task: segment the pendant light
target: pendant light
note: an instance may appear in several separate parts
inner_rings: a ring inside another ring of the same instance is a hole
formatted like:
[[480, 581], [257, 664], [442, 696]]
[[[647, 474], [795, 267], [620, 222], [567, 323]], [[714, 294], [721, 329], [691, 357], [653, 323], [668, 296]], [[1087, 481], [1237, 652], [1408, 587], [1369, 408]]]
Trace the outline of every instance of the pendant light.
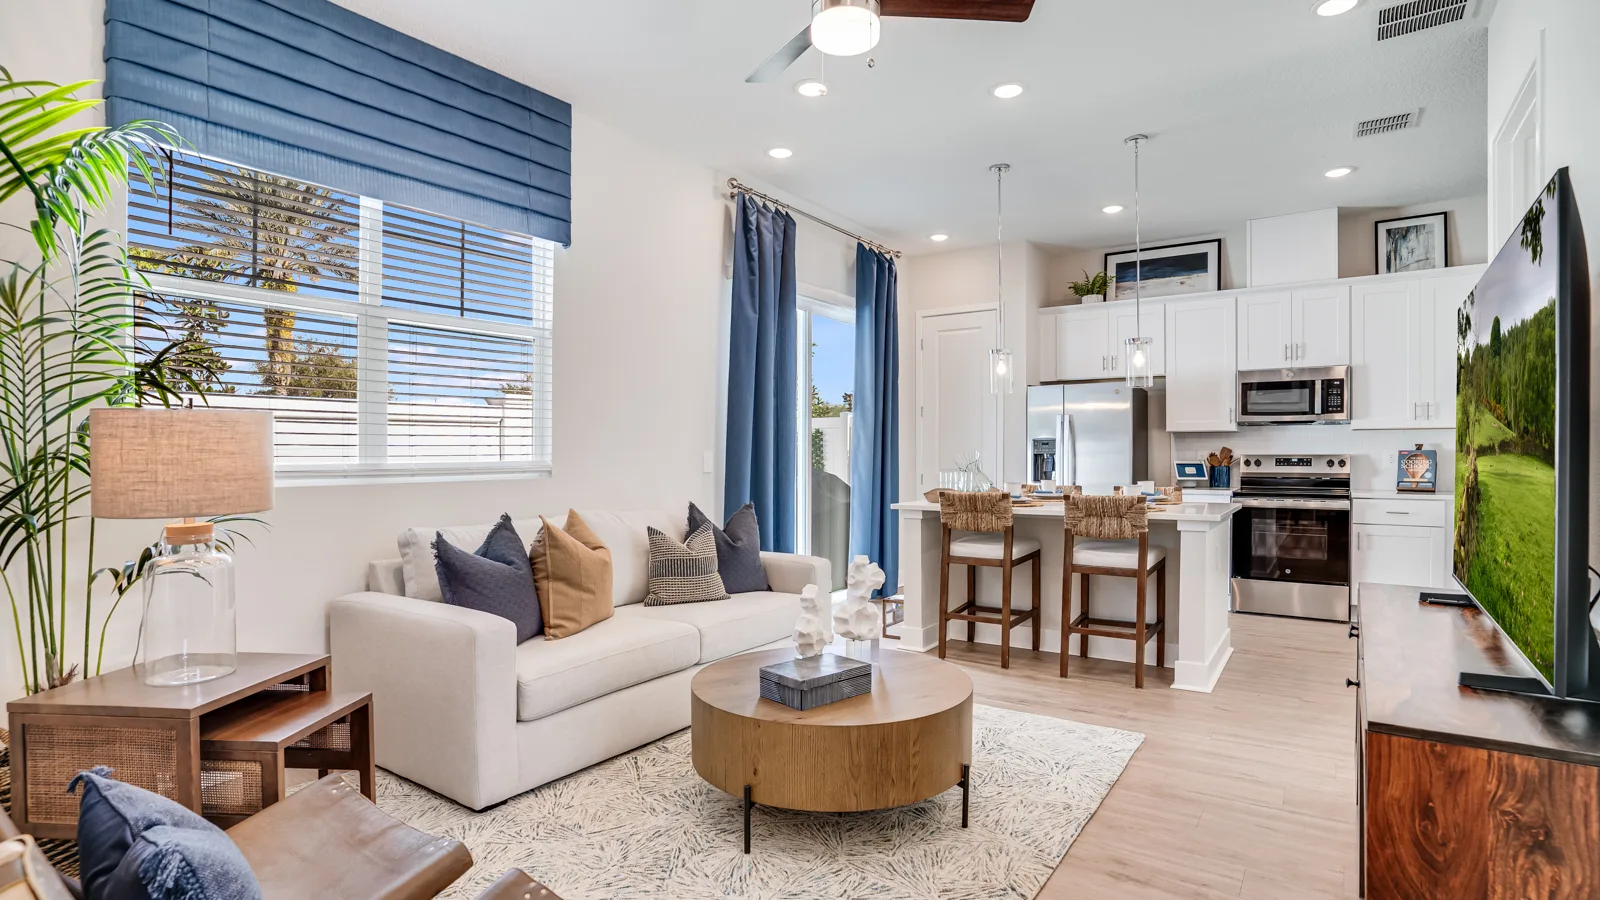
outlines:
[[990, 392], [996, 394], [1011, 394], [1014, 387], [1014, 363], [1010, 349], [1005, 348], [1006, 338], [1003, 287], [1003, 178], [1011, 166], [1002, 163], [991, 166], [990, 171], [996, 174], [997, 189], [997, 348], [990, 350]]
[[1153, 357], [1152, 340], [1142, 335], [1141, 300], [1142, 274], [1142, 239], [1141, 232], [1139, 176], [1140, 148], [1143, 142], [1149, 139], [1146, 134], [1136, 134], [1125, 139], [1125, 143], [1132, 144], [1134, 151], [1135, 290], [1135, 335], [1127, 339], [1124, 352], [1126, 383], [1129, 387], [1148, 388], [1153, 386]]

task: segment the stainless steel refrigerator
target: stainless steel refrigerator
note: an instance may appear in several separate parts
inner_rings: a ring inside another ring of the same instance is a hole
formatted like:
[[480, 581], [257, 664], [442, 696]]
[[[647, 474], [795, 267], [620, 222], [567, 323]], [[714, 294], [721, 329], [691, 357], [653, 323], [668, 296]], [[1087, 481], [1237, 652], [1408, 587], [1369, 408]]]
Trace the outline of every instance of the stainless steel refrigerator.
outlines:
[[1090, 382], [1029, 387], [1027, 416], [1030, 482], [1052, 480], [1061, 485], [1081, 485], [1088, 494], [1110, 494], [1114, 486], [1131, 484], [1148, 477], [1148, 399], [1146, 391], [1115, 382]]

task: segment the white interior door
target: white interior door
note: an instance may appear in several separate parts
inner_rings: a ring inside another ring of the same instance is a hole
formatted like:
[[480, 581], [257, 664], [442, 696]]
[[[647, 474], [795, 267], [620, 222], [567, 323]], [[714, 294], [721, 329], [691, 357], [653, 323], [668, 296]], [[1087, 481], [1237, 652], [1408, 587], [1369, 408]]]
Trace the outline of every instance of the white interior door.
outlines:
[[997, 315], [992, 309], [920, 316], [918, 323], [919, 346], [917, 365], [919, 418], [917, 436], [919, 488], [923, 491], [939, 486], [938, 472], [958, 467], [958, 460], [979, 454], [981, 469], [996, 482], [1002, 479], [999, 463], [999, 398], [990, 391], [988, 365], [990, 350], [997, 346]]

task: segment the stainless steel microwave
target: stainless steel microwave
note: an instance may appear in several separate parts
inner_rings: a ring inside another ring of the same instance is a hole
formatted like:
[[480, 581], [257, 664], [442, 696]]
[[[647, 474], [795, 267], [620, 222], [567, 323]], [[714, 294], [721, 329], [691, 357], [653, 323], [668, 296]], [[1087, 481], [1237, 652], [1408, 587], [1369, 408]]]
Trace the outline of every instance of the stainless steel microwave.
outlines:
[[1350, 422], [1349, 383], [1349, 366], [1316, 368], [1287, 368], [1239, 372], [1238, 378], [1239, 399], [1237, 420], [1239, 424], [1346, 423]]

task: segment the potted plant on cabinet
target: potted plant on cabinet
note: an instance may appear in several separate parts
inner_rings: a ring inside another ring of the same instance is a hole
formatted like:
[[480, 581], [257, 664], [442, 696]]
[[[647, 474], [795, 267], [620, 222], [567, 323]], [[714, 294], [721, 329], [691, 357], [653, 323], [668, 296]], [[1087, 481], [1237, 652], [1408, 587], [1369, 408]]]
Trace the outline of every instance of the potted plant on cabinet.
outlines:
[[1080, 298], [1080, 303], [1097, 303], [1104, 302], [1108, 284], [1106, 273], [1102, 271], [1092, 275], [1084, 271], [1084, 279], [1070, 283], [1070, 288], [1074, 294]]

